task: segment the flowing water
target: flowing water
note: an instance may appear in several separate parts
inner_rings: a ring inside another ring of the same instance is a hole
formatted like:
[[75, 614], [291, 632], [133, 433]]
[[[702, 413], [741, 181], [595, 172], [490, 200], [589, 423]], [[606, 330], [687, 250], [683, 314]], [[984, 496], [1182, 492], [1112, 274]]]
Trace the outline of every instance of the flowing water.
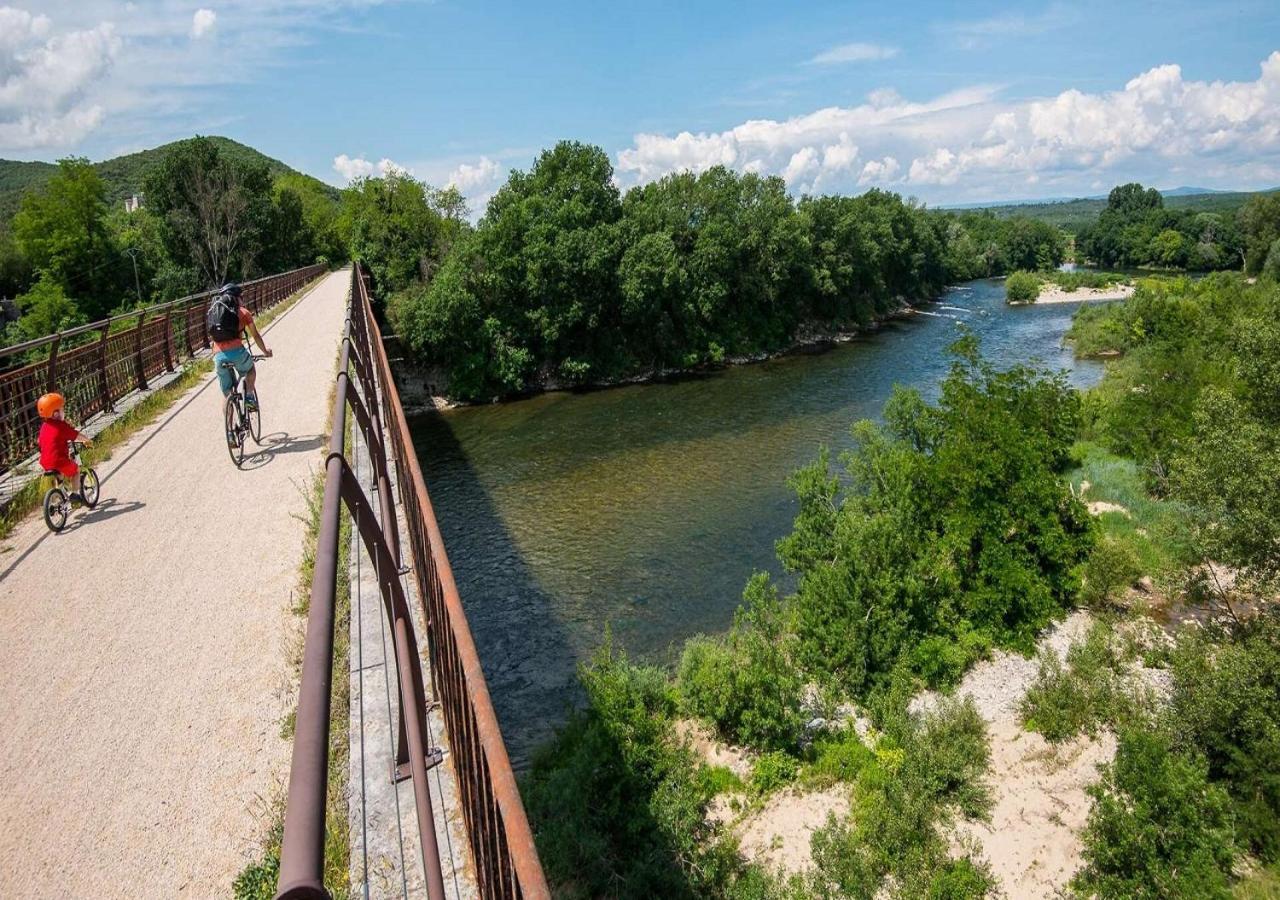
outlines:
[[790, 530], [796, 504], [784, 480], [828, 445], [834, 454], [850, 446], [849, 426], [860, 418], [877, 417], [895, 383], [915, 387], [932, 400], [950, 364], [945, 350], [963, 322], [981, 338], [983, 353], [999, 367], [1035, 359], [1054, 369], [1066, 369], [1076, 386], [1090, 386], [1102, 376], [1100, 363], [1075, 360], [1061, 342], [1077, 304], [1009, 308], [1003, 301], [1003, 282], [985, 279], [956, 287], [918, 314], [892, 321], [868, 335], [823, 353], [800, 354], [683, 380], [585, 393], [553, 393], [522, 401], [425, 415], [413, 421], [415, 443], [512, 760], [519, 769], [578, 699], [574, 667], [601, 645], [607, 629], [632, 657], [669, 664], [688, 635], [726, 630], [748, 577], [757, 569], [779, 573], [773, 543]]

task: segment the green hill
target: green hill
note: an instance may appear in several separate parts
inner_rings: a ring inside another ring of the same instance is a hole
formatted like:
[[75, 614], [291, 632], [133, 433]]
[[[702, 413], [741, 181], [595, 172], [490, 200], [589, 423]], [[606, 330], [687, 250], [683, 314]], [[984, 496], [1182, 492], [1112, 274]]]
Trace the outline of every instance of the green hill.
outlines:
[[[179, 141], [142, 151], [99, 162], [94, 164], [107, 186], [108, 200], [114, 204], [142, 191], [147, 176]], [[18, 208], [24, 192], [42, 187], [57, 169], [56, 164], [44, 162], [24, 162], [0, 159], [0, 229], [6, 226]], [[298, 174], [322, 187], [324, 192], [336, 199], [338, 195], [337, 190], [250, 147], [224, 137], [212, 136], [208, 139], [217, 144], [220, 152], [237, 159], [265, 164], [273, 177], [288, 174]]]
[[[1082, 198], [1078, 199], [1033, 203], [1006, 204], [962, 209], [956, 212], [989, 212], [999, 218], [1021, 216], [1041, 220], [1068, 231], [1077, 232], [1096, 221], [1107, 202], [1106, 198]], [[1254, 192], [1221, 192], [1165, 195], [1164, 204], [1166, 209], [1216, 213], [1233, 213], [1255, 196], [1276, 191]]]

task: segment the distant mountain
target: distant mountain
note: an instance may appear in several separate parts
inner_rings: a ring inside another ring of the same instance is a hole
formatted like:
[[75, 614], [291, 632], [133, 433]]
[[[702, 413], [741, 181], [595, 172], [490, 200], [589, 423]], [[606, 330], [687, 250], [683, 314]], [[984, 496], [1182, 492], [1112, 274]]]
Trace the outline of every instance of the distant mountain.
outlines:
[[[114, 204], [142, 191], [146, 176], [158, 166], [168, 151], [183, 141], [178, 141], [150, 149], [95, 163], [96, 168], [106, 184], [108, 201]], [[44, 162], [24, 162], [0, 159], [0, 229], [6, 226], [18, 208], [24, 192], [42, 187], [57, 170], [56, 164]], [[321, 186], [326, 193], [336, 198], [338, 193], [336, 189], [252, 148], [225, 137], [209, 136], [221, 152], [233, 158], [265, 164], [273, 177], [289, 174], [301, 175]]]
[[[987, 204], [968, 204], [941, 208], [967, 212], [988, 212], [1000, 218], [1023, 216], [1041, 220], [1071, 232], [1077, 232], [1096, 221], [1107, 202], [1106, 194], [1092, 197], [1065, 199], [1048, 199], [1021, 201], [1004, 201]], [[1268, 194], [1276, 191], [1243, 192], [1223, 191], [1191, 187], [1181, 187], [1162, 192], [1168, 209], [1191, 209], [1201, 212], [1232, 214], [1251, 198], [1259, 194]]]
[[1161, 190], [1161, 194], [1166, 197], [1190, 196], [1193, 195], [1233, 193], [1229, 191], [1199, 187], [1181, 186], [1176, 188], [1165, 190]]

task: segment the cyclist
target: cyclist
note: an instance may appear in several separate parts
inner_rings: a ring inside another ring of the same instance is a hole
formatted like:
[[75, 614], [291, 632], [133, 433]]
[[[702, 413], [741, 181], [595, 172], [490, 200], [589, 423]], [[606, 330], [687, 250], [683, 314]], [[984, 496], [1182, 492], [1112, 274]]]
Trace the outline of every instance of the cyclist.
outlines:
[[70, 499], [83, 502], [83, 476], [76, 462], [70, 458], [68, 450], [70, 442], [78, 440], [90, 446], [93, 441], [64, 420], [65, 399], [59, 392], [45, 393], [37, 402], [37, 410], [43, 421], [37, 438], [40, 451], [40, 464], [45, 472], [57, 472], [73, 485], [78, 485], [80, 491], [72, 491]]
[[231, 393], [235, 383], [232, 372], [222, 364], [229, 362], [245, 380], [246, 404], [250, 410], [257, 409], [256, 384], [256, 368], [253, 357], [245, 343], [244, 332], [248, 332], [266, 357], [272, 356], [255, 324], [250, 310], [240, 303], [241, 289], [239, 284], [231, 282], [224, 285], [209, 307], [207, 321], [214, 353], [214, 363], [224, 397]]

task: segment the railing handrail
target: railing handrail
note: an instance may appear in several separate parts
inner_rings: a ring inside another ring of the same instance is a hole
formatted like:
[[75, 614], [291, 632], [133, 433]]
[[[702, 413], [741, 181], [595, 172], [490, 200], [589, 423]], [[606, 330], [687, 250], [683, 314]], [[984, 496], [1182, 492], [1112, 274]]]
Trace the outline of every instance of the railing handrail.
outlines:
[[[434, 692], [443, 712], [480, 896], [486, 900], [550, 900], [547, 885], [424, 483], [359, 263], [354, 264], [338, 373], [301, 673], [276, 900], [312, 900], [329, 897], [323, 878], [338, 545], [342, 504], [354, 514], [363, 545], [374, 561], [396, 661], [400, 732], [393, 769], [412, 778], [428, 900], [443, 900], [443, 885], [426, 759], [431, 737], [426, 722], [428, 708], [419, 647], [401, 576], [413, 572], [425, 622]], [[348, 405], [365, 439], [382, 514], [377, 524], [367, 495], [347, 461], [346, 426]], [[389, 478], [389, 462], [394, 459], [398, 472], [397, 487], [408, 530], [412, 567], [401, 569], [401, 539]], [[354, 391], [353, 370], [364, 395]]]
[[[84, 324], [12, 345], [0, 347], [0, 357], [18, 354], [49, 344], [55, 341], [102, 329], [112, 323], [171, 309], [181, 305], [189, 305], [196, 301], [200, 301], [217, 293], [221, 288], [214, 288], [184, 296], [177, 299], [147, 306], [112, 315], [94, 322]], [[238, 283], [243, 287], [251, 286], [289, 276], [316, 268], [314, 264]]]
[[[521, 897], [530, 898], [549, 898], [550, 894], [537, 852], [535, 843], [486, 682], [478, 653], [453, 575], [416, 452], [412, 452], [412, 438], [375, 317], [361, 277], [359, 281], [372, 351], [384, 386], [383, 398], [398, 434], [391, 443], [408, 450], [399, 455], [408, 475], [402, 470], [398, 488], [402, 494], [411, 488], [416, 493], [418, 509], [426, 529], [433, 570], [441, 589], [441, 598], [447, 610], [445, 626], [449, 628], [463, 663], [469, 702], [477, 721], [477, 731], [487, 765], [494, 798], [501, 814], [504, 832]], [[420, 584], [424, 575], [422, 565], [414, 565]], [[442, 627], [442, 623], [430, 618], [427, 629]], [[469, 829], [474, 840], [476, 825], [468, 815]], [[419, 595], [426, 597], [425, 584]]]

